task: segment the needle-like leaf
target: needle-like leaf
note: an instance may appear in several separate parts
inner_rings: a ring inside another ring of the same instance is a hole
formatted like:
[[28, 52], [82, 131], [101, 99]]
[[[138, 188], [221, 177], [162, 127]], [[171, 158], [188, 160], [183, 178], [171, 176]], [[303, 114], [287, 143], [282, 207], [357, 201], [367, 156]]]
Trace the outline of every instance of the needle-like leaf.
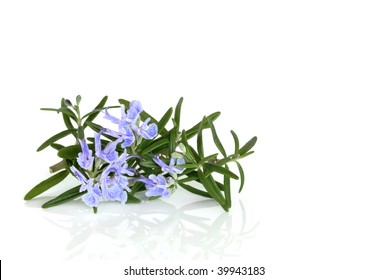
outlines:
[[35, 197], [46, 191], [52, 187], [56, 185], [62, 181], [67, 177], [69, 173], [66, 169], [54, 175], [43, 181], [30, 190], [25, 196], [24, 199], [26, 200], [30, 200]]
[[70, 129], [72, 130], [66, 130], [59, 133], [53, 136], [48, 139], [42, 144], [41, 145], [37, 150], [38, 152], [41, 151], [52, 144], [68, 135], [77, 130], [74, 129]]

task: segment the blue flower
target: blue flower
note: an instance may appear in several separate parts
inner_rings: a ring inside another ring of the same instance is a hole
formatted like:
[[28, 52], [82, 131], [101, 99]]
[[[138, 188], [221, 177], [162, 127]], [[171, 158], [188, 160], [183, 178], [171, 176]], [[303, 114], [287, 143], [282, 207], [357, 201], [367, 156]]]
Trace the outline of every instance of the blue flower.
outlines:
[[125, 148], [131, 146], [137, 137], [142, 137], [146, 139], [151, 139], [155, 137], [158, 132], [156, 124], [149, 124], [150, 118], [145, 121], [140, 127], [138, 125], [140, 114], [143, 111], [141, 103], [135, 100], [130, 103], [129, 109], [125, 113], [125, 108], [122, 104], [121, 109], [121, 119], [113, 116], [108, 113], [107, 108], [105, 111], [105, 118], [118, 125], [118, 132], [107, 129], [106, 128], [105, 133], [114, 137], [118, 139], [121, 144], [122, 148]]
[[86, 191], [87, 189], [87, 193], [82, 196], [82, 200], [83, 200], [85, 204], [91, 207], [97, 206], [102, 199], [102, 194], [100, 190], [99, 185], [98, 183], [94, 184], [95, 179], [93, 178], [88, 179], [77, 169], [73, 166], [69, 167], [76, 177], [81, 183], [80, 192]]
[[150, 120], [150, 118], [147, 118], [139, 128], [134, 122], [132, 125], [131, 124], [133, 130], [137, 133], [136, 134], [146, 139], [152, 139], [156, 136], [158, 132], [158, 128], [156, 124], [153, 123], [148, 126], [148, 124]]
[[129, 180], [128, 176], [133, 176], [134, 174], [133, 169], [129, 169], [126, 161], [133, 156], [128, 156], [125, 149], [124, 152], [116, 161], [110, 163], [102, 173], [101, 175], [100, 182], [103, 196], [107, 200], [114, 201], [118, 200], [122, 203], [125, 203], [127, 199], [127, 192], [132, 192], [129, 188]]
[[132, 131], [129, 127], [122, 127], [118, 129], [121, 131], [119, 132], [118, 132], [108, 129], [104, 129], [104, 133], [106, 134], [114, 137], [117, 138], [118, 142], [122, 142], [121, 147], [124, 148], [131, 146], [135, 139], [135, 137]]
[[166, 172], [170, 174], [181, 174], [185, 169], [186, 168], [176, 167], [176, 165], [186, 164], [184, 158], [178, 158], [176, 162], [176, 159], [173, 157], [171, 157], [170, 164], [168, 165], [163, 161], [158, 157], [160, 156], [155, 156], [153, 159], [161, 168], [163, 172]]
[[147, 178], [143, 177], [142, 179], [138, 179], [138, 181], [144, 182], [145, 184], [146, 189], [149, 190], [144, 194], [148, 197], [157, 196], [169, 197], [171, 192], [167, 187], [168, 187], [168, 180], [162, 175], [156, 175], [152, 174]]
[[80, 166], [81, 167], [85, 169], [89, 169], [93, 162], [92, 151], [90, 150], [89, 149], [87, 144], [85, 140], [80, 140], [80, 144], [82, 149], [82, 152], [78, 154], [78, 156], [77, 161]]
[[107, 144], [104, 150], [102, 150], [101, 143], [101, 136], [102, 132], [98, 133], [95, 133], [95, 152], [96, 156], [100, 158], [109, 163], [113, 162], [114, 161], [118, 158], [118, 152], [116, 151], [116, 147], [119, 141], [119, 140], [114, 141]]
[[141, 103], [135, 100], [130, 103], [130, 106], [126, 113], [124, 105], [121, 105], [121, 119], [117, 119], [119, 118], [110, 115], [107, 109], [105, 111], [105, 118], [111, 121], [111, 122], [119, 125], [119, 127], [124, 127], [136, 122], [139, 117], [140, 113], [143, 111]]
[[94, 186], [89, 189], [88, 188], [88, 192], [82, 196], [82, 201], [83, 199], [84, 203], [90, 207], [93, 207], [98, 206], [99, 202], [102, 200], [102, 196], [101, 191], [98, 184], [95, 184]]
[[129, 123], [133, 123], [138, 119], [140, 114], [143, 110], [142, 106], [140, 102], [136, 100], [135, 100], [133, 101], [132, 101], [126, 115], [126, 119], [128, 122]]
[[88, 179], [76, 168], [73, 166], [71, 166], [70, 169], [73, 173], [76, 178], [83, 184], [87, 182]]

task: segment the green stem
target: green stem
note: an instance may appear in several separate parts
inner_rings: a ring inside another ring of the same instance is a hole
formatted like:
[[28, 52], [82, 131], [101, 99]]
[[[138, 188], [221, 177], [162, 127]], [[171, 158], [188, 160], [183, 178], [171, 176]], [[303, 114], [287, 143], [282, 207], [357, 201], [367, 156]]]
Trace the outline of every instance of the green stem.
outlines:
[[61, 161], [55, 164], [50, 167], [49, 166], [49, 171], [50, 173], [54, 173], [62, 169], [65, 169], [66, 163], [66, 161], [64, 160]]

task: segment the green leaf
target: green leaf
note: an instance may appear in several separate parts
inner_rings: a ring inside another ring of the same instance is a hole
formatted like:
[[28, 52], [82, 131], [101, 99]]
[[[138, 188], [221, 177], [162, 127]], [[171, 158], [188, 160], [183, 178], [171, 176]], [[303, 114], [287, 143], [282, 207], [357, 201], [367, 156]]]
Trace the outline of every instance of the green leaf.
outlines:
[[130, 102], [124, 99], [120, 99], [118, 100], [120, 104], [124, 105], [126, 110], [128, 110], [130, 105]]
[[239, 160], [240, 159], [244, 158], [254, 153], [254, 151], [250, 151], [244, 154], [239, 156]]
[[205, 157], [204, 156], [203, 138], [202, 131], [203, 131], [204, 123], [206, 119], [206, 117], [203, 117], [203, 118], [198, 130], [197, 143], [197, 150], [200, 157], [201, 158]]
[[[92, 122], [86, 122], [84, 123], [94, 131], [98, 133], [102, 131], [100, 130], [104, 128], [100, 125]], [[117, 140], [117, 139], [109, 135], [103, 133], [104, 137], [105, 137], [110, 140], [113, 141]]]
[[140, 115], [141, 121], [145, 121], [146, 119], [150, 118], [150, 123], [156, 123], [154, 124], [158, 125], [158, 121], [144, 110], [140, 113]]
[[199, 178], [199, 179], [202, 184], [211, 197], [215, 199], [223, 208], [225, 204], [225, 200], [222, 194], [218, 188], [218, 187], [213, 179], [211, 175], [207, 177], [203, 175], [205, 174], [200, 170], [197, 171]]
[[68, 99], [65, 99], [65, 102], [64, 102], [67, 107], [72, 107], [73, 106], [72, 102]]
[[218, 187], [220, 191], [224, 192], [224, 185], [221, 183], [217, 181], [215, 181], [215, 182]]
[[194, 173], [194, 175], [189, 175], [188, 177], [181, 179], [178, 180], [178, 183], [184, 183], [188, 182], [195, 181], [200, 177], [197, 176], [197, 172], [195, 171], [194, 171], [190, 173]]
[[[63, 120], [65, 124], [66, 127], [70, 130], [70, 129], [74, 129], [74, 127], [69, 116], [65, 114], [62, 114]], [[67, 106], [65, 104], [65, 100], [63, 97], [61, 101], [61, 106], [63, 107]], [[75, 130], [72, 134], [73, 134], [76, 139], [77, 139], [77, 135]]]
[[200, 162], [200, 157], [199, 155], [194, 148], [190, 145], [189, 146], [190, 150], [194, 157], [196, 162]]
[[180, 158], [184, 158], [183, 154], [179, 152], [174, 152], [170, 155], [173, 157], [177, 159]]
[[35, 197], [46, 191], [52, 187], [56, 185], [62, 181], [67, 177], [69, 173], [66, 169], [54, 175], [43, 181], [30, 190], [25, 196], [24, 199], [26, 200], [30, 200]]
[[[66, 147], [58, 151], [57, 156], [64, 159], [73, 159], [77, 158], [79, 153], [82, 152], [81, 146], [79, 145], [72, 145], [67, 147]], [[93, 150], [94, 150], [94, 145], [90, 144], [88, 144], [88, 147]]]
[[246, 154], [247, 152], [253, 148], [257, 141], [257, 137], [255, 136], [247, 142], [239, 151], [239, 154], [242, 155]]
[[195, 164], [190, 163], [186, 164], [182, 164], [176, 165], [176, 167], [190, 169], [196, 169], [198, 166]]
[[178, 131], [180, 126], [181, 113], [181, 109], [183, 101], [183, 97], [181, 97], [178, 102], [175, 109], [175, 113], [174, 118], [176, 123], [177, 129]]
[[208, 193], [208, 192], [195, 188], [187, 184], [183, 183], [179, 181], [178, 184], [184, 189], [188, 191], [197, 195], [204, 196], [202, 197], [212, 198]]
[[244, 171], [241, 165], [238, 161], [235, 161], [235, 162], [237, 165], [239, 171], [241, 182], [239, 190], [239, 194], [243, 189], [243, 188], [245, 180]]
[[104, 129], [103, 128], [101, 125], [91, 122], [86, 121], [85, 124], [93, 130], [98, 133], [102, 130], [100, 129]]
[[55, 149], [59, 151], [60, 149], [64, 148], [64, 146], [60, 144], [56, 143], [52, 143], [50, 146]]
[[166, 135], [164, 134], [168, 131], [165, 128], [166, 124], [167, 124], [171, 117], [173, 112], [173, 108], [171, 107], [163, 116], [158, 123], [158, 133], [161, 135]]
[[[86, 114], [81, 118], [82, 120], [88, 117], [93, 114], [98, 113], [99, 113], [103, 110], [107, 109], [120, 108], [120, 106], [107, 106], [99, 109], [95, 109], [92, 111]], [[86, 124], [86, 120], [85, 123], [83, 124]]]
[[239, 179], [239, 178], [236, 174], [225, 168], [221, 166], [213, 164], [207, 163], [206, 162], [203, 166], [208, 170], [211, 171], [205, 175], [212, 173], [210, 172], [216, 172], [229, 177], [233, 179]]
[[50, 108], [41, 108], [42, 111], [52, 111], [66, 115], [75, 121], [77, 121], [77, 117], [74, 112], [69, 109], [70, 108], [64, 107], [62, 107], [58, 109]]
[[169, 151], [171, 155], [176, 149], [176, 141], [178, 129], [176, 124], [173, 119], [172, 120], [174, 123], [174, 127], [170, 130], [169, 143]]
[[222, 184], [218, 182], [214, 179], [212, 175], [209, 175], [207, 178], [210, 183], [216, 191], [223, 199], [223, 203], [220, 203], [220, 204], [224, 210], [228, 212], [229, 210], [229, 208], [228, 208], [225, 200], [219, 186], [217, 185], [220, 185], [221, 186]]
[[94, 215], [95, 214], [97, 214], [98, 208], [96, 207], [92, 207]]
[[[201, 124], [201, 122], [200, 122], [190, 129], [186, 131], [187, 136], [187, 140], [192, 138], [193, 137], [198, 133], [199, 127]], [[207, 117], [207, 119], [211, 120], [213, 122], [222, 114], [219, 112], [215, 112]], [[203, 129], [209, 128], [209, 126], [208, 122], [206, 122], [203, 127]]]
[[82, 192], [78, 191], [80, 190], [80, 185], [77, 186], [66, 191], [55, 198], [48, 201], [44, 204], [43, 203], [42, 208], [48, 208], [56, 206], [62, 204], [66, 202], [71, 201], [81, 196], [87, 192], [87, 191]]
[[102, 99], [97, 105], [93, 111], [97, 111], [88, 116], [88, 117], [85, 121], [83, 125], [84, 129], [86, 127], [88, 123], [90, 123], [97, 117], [100, 112], [101, 109], [103, 108], [107, 101], [108, 97], [109, 96], [106, 96], [102, 98]]
[[141, 203], [141, 200], [132, 195], [133, 194], [127, 193], [127, 199], [126, 203], [128, 204], [129, 203]]
[[132, 195], [139, 191], [141, 191], [144, 187], [145, 189], [144, 184], [145, 183], [140, 182], [136, 182], [131, 188], [131, 193]]
[[233, 156], [230, 156], [226, 157], [217, 161], [216, 163], [218, 166], [222, 166], [233, 160]]
[[239, 140], [237, 134], [232, 130], [231, 129], [231, 133], [234, 139], [235, 149], [235, 150], [234, 154], [237, 155], [238, 155], [239, 151]]
[[[226, 176], [224, 176], [224, 189], [226, 204], [228, 208], [231, 208], [232, 204], [231, 199], [231, 192], [230, 185], [231, 187], [230, 181], [230, 177]], [[229, 169], [227, 165], [226, 164], [225, 167], [228, 171]]]
[[157, 168], [159, 167], [155, 162], [151, 161], [143, 161], [139, 164], [143, 167], [152, 168]]
[[215, 127], [213, 123], [210, 119], [207, 119], [207, 121], [211, 129], [212, 134], [213, 138], [213, 140], [216, 146], [223, 156], [226, 157], [227, 155], [225, 150], [217, 134]]
[[81, 96], [79, 95], [77, 95], [76, 100], [77, 105], [79, 106], [81, 101]]
[[186, 135], [186, 131], [184, 130], [183, 129], [181, 140], [183, 144], [185, 147], [186, 151], [185, 155], [188, 160], [192, 162], [196, 163], [196, 161], [194, 155], [193, 155], [191, 146], [188, 144]]
[[37, 150], [37, 152], [38, 152], [44, 149], [49, 146], [53, 143], [59, 140], [75, 131], [74, 129], [70, 130], [66, 130], [59, 133], [46, 140]]
[[78, 129], [78, 139], [84, 140], [85, 139], [84, 130], [83, 126], [79, 126]]
[[202, 159], [199, 163], [199, 165], [201, 165], [212, 159], [216, 159], [218, 154], [218, 153], [214, 154], [213, 154], [206, 157]]
[[160, 147], [169, 143], [169, 140], [167, 139], [158, 139], [160, 140], [155, 140], [154, 143], [148, 146], [141, 151], [141, 154], [146, 154]]

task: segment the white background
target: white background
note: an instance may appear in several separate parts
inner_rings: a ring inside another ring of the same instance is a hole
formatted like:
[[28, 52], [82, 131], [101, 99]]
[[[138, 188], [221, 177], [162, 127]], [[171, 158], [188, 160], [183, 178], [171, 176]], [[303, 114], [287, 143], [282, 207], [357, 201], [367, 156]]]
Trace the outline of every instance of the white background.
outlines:
[[[88, 277], [95, 279], [124, 279], [123, 269], [129, 265], [177, 265], [185, 263], [186, 267], [204, 264], [212, 269], [224, 264], [266, 266], [268, 274], [262, 279], [386, 279], [387, 247], [386, 191], [387, 149], [386, 118], [387, 30], [387, 6], [382, 1], [0, 1], [0, 48], [1, 140], [2, 179], [0, 201], [0, 258], [3, 264], [2, 271], [6, 279], [62, 279]], [[39, 206], [51, 196], [71, 186], [75, 182], [67, 181], [51, 192], [29, 203], [23, 201], [24, 194], [33, 186], [48, 176], [47, 167], [56, 160], [54, 151], [34, 152], [41, 142], [65, 128], [55, 113], [38, 111], [40, 107], [57, 107], [61, 97], [75, 98], [76, 94], [82, 94], [85, 111], [91, 109], [103, 95], [110, 95], [109, 105], [114, 105], [117, 98], [140, 99], [145, 109], [159, 118], [169, 106], [174, 106], [180, 96], [184, 96], [183, 126], [190, 127], [204, 115], [219, 110], [223, 114], [217, 122], [218, 130], [228, 149], [232, 151], [232, 139], [229, 130], [234, 128], [243, 143], [255, 135], [259, 137], [255, 154], [243, 161], [247, 178], [244, 192], [238, 195], [235, 184], [234, 206], [228, 215], [213, 204], [180, 190], [171, 199], [138, 205], [103, 204], [97, 216], [79, 202], [43, 211]]]

